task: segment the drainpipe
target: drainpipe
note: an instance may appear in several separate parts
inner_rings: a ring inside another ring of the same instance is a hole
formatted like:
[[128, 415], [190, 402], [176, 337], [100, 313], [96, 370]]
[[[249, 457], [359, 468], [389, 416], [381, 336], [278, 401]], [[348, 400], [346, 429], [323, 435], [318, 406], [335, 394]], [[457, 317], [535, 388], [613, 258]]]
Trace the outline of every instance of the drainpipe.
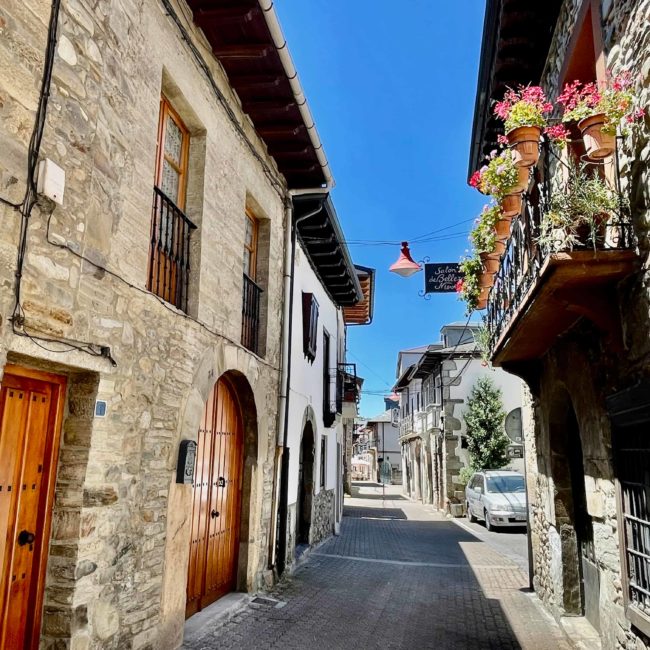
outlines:
[[[312, 144], [326, 180], [326, 190], [334, 187], [334, 180], [318, 133], [294, 65], [284, 36], [275, 11], [273, 0], [258, 0], [275, 46], [283, 66]], [[322, 187], [317, 191], [323, 191]]]
[[279, 402], [279, 419], [278, 434], [282, 433], [282, 448], [278, 511], [277, 518], [279, 541], [275, 558], [275, 565], [280, 576], [285, 570], [286, 558], [289, 470], [289, 455], [288, 440], [291, 370], [291, 362], [293, 323], [293, 306], [297, 228], [301, 222], [312, 217], [320, 211], [328, 195], [327, 190], [321, 188], [310, 191], [301, 191], [295, 193], [321, 193], [317, 208], [293, 221], [293, 208], [291, 198], [294, 192], [290, 191], [287, 200], [286, 212], [287, 224], [285, 239], [284, 304], [282, 339], [282, 357], [281, 390]]

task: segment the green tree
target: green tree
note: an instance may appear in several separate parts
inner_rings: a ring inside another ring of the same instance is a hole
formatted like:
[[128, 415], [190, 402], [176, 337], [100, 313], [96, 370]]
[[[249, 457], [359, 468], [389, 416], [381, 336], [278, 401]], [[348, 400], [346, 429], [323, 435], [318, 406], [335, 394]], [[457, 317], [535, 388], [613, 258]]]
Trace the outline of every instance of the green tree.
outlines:
[[468, 400], [468, 408], [465, 414], [466, 434], [471, 468], [476, 471], [502, 468], [508, 464], [506, 450], [510, 443], [509, 439], [504, 430], [504, 425], [505, 412], [503, 408], [501, 389], [497, 388], [489, 377], [480, 377], [473, 387]]

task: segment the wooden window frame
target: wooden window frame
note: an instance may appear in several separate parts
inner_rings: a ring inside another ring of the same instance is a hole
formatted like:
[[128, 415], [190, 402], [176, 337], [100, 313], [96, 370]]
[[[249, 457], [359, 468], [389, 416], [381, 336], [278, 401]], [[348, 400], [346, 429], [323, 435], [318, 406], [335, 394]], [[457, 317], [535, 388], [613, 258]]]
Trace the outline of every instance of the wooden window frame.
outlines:
[[251, 223], [252, 227], [252, 242], [250, 248], [246, 242], [246, 238], [244, 235], [244, 251], [250, 253], [250, 261], [248, 277], [255, 282], [257, 277], [258, 248], [259, 230], [259, 220], [252, 214], [250, 210], [246, 209], [245, 213], [246, 221], [245, 223]]
[[[189, 163], [189, 155], [190, 133], [180, 117], [163, 93], [161, 95], [159, 117], [155, 175], [154, 184], [161, 190], [162, 169], [165, 159], [179, 174], [179, 186], [176, 206], [184, 212], [185, 207], [187, 184], [187, 175]], [[172, 120], [182, 133], [181, 154], [180, 166], [165, 154], [165, 144], [166, 125], [168, 118]], [[175, 197], [167, 197], [173, 201]]]
[[312, 363], [315, 361], [317, 350], [319, 305], [313, 293], [303, 292], [302, 297], [303, 323], [303, 348], [305, 357]]

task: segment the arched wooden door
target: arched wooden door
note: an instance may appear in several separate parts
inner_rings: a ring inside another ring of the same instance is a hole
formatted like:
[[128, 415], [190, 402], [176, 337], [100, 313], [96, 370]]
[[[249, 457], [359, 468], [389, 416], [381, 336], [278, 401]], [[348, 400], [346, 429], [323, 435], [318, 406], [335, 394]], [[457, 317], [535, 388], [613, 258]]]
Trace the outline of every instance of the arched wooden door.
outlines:
[[197, 452], [193, 488], [192, 531], [188, 574], [186, 616], [191, 616], [222, 596], [236, 589], [238, 557], [243, 467], [243, 434], [241, 410], [232, 385], [227, 378], [223, 377], [217, 381], [207, 401], [202, 423], [198, 431]]

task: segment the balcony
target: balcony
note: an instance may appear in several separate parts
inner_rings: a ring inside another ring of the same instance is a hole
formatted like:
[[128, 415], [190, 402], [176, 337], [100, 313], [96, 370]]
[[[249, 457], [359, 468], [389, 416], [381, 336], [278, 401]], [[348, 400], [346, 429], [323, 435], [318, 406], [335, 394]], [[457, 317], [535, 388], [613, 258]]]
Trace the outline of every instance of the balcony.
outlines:
[[360, 397], [360, 382], [357, 376], [356, 369], [356, 364], [343, 363], [339, 363], [337, 370], [337, 412], [341, 413], [344, 417], [355, 417], [357, 414], [357, 407]]
[[152, 223], [150, 249], [149, 272], [147, 289], [174, 306], [186, 312], [188, 308], [188, 294], [190, 271], [190, 239], [192, 231], [197, 228], [182, 211], [158, 188], [154, 187], [152, 214]]
[[262, 290], [248, 275], [244, 274], [243, 279], [242, 325], [241, 341], [242, 345], [255, 354], [259, 355], [260, 317], [260, 306]]
[[410, 415], [405, 416], [400, 419], [399, 432], [400, 437], [403, 437], [413, 433], [414, 429], [414, 423], [413, 414], [408, 414]]
[[[491, 336], [492, 363], [496, 366], [511, 366], [543, 356], [558, 337], [583, 317], [588, 318], [615, 343], [620, 336], [615, 296], [616, 283], [634, 271], [637, 258], [629, 213], [622, 198], [618, 173], [614, 184], [619, 197], [618, 208], [600, 228], [598, 235], [572, 241], [569, 245], [547, 244], [540, 240], [542, 219], [549, 211], [553, 192], [562, 192], [562, 184], [552, 184], [551, 179], [561, 177], [564, 164], [547, 143], [543, 142], [540, 161], [534, 170], [532, 183], [525, 195], [522, 212], [512, 223], [510, 235], [489, 295], [486, 320]], [[618, 171], [617, 156], [614, 165]]]

